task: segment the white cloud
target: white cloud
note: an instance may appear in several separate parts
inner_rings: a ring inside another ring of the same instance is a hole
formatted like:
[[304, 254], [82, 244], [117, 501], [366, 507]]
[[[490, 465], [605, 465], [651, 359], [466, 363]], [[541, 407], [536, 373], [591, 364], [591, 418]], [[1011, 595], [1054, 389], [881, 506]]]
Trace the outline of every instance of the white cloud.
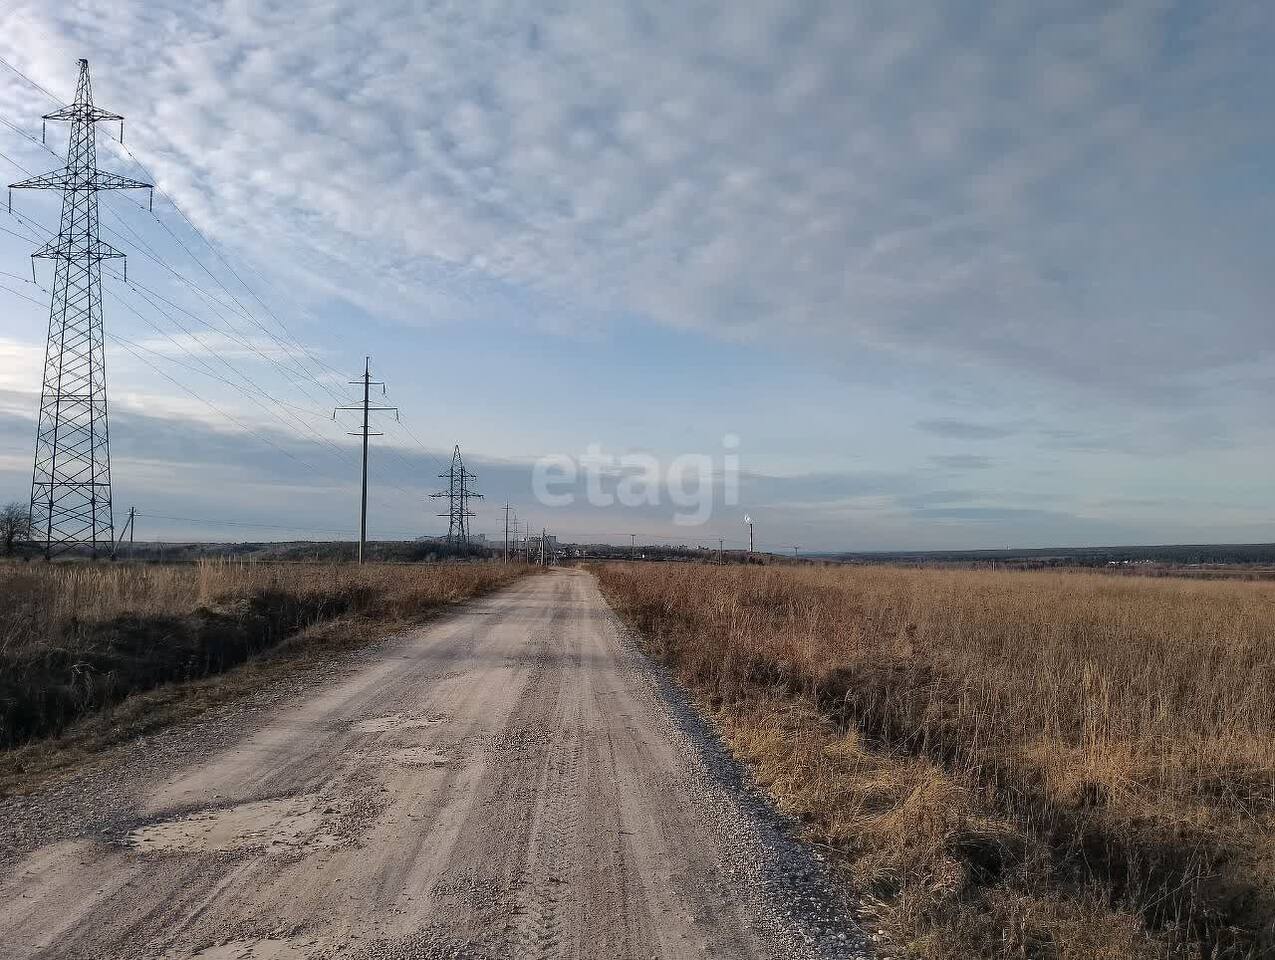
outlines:
[[[546, 9], [496, 0], [466, 3], [105, 0], [50, 7], [30, 1], [9, 9], [0, 32], [0, 54], [59, 92], [70, 91], [77, 55], [93, 60], [98, 101], [129, 116], [129, 144], [207, 234], [319, 313], [412, 323], [515, 323], [590, 336], [634, 317], [731, 340], [759, 340], [835, 374], [844, 358], [891, 355], [914, 375], [973, 404], [915, 443], [932, 444], [954, 422], [1034, 425], [1014, 437], [1048, 456], [1134, 450], [1157, 456], [1218, 445], [1261, 389], [1275, 339], [1266, 173], [1274, 156], [1264, 97], [1275, 75], [1268, 53], [1275, 11], [1257, 0], [1190, 12], [1162, 1], [913, 5], [696, 1], [669, 5], [568, 0]], [[282, 396], [295, 355], [248, 320], [225, 291], [202, 299], [152, 264], [132, 274], [212, 321], [213, 333], [168, 305], [133, 303], [174, 339], [128, 328], [143, 348], [195, 365], [280, 363], [263, 381]], [[231, 428], [199, 402], [114, 375], [123, 411]], [[287, 407], [266, 416], [234, 388], [193, 380], [254, 425], [308, 437]], [[37, 132], [43, 102], [0, 69], [0, 115]], [[0, 344], [0, 387], [29, 390], [38, 380], [40, 349], [12, 355]], [[912, 462], [959, 464], [997, 455], [989, 484], [1014, 460], [999, 451], [924, 448]], [[326, 414], [323, 390], [301, 376], [304, 408]], [[1113, 395], [1133, 397], [1143, 413], [1125, 420], [1111, 412]], [[102, 165], [129, 173], [129, 160], [103, 139]], [[943, 411], [898, 414], [900, 436], [920, 416], [942, 424]], [[160, 201], [161, 216], [221, 271]], [[111, 305], [112, 336], [134, 319]], [[1193, 410], [1147, 408], [1191, 395]], [[211, 287], [193, 264], [177, 257], [197, 284]], [[52, 165], [31, 143], [21, 156]]]
[[[14, 391], [26, 393], [31, 391], [33, 380], [31, 372], [36, 370], [35, 381], [38, 386], [39, 371], [44, 366], [44, 347], [0, 336], [0, 391]], [[0, 402], [9, 402], [12, 398], [0, 392]]]
[[[570, 3], [533, 14], [520, 4], [225, 3], [191, 6], [138, 0], [15, 14], [3, 52], [66, 89], [70, 47], [92, 47], [104, 101], [130, 114], [134, 147], [189, 212], [213, 235], [369, 309], [458, 320], [482, 312], [497, 287], [526, 293], [580, 324], [620, 311], [728, 336], [801, 336], [819, 347], [856, 341], [1027, 367], [1064, 379], [1135, 389], [1271, 349], [1275, 334], [1253, 322], [1272, 292], [1270, 277], [1227, 269], [1245, 234], [1217, 235], [1207, 209], [1162, 201], [1244, 148], [1247, 97], [1235, 98], [1235, 82], [1270, 79], [1261, 45], [1229, 25], [1238, 16], [1253, 37], [1273, 24], [1257, 3], [1178, 24], [1163, 3], [1072, 4], [1032, 11], [1007, 2], [983, 11], [825, 5], [688, 3], [660, 9], [637, 3]], [[1178, 279], [1165, 283], [1153, 270], [1171, 259]], [[1209, 327], [1209, 350], [1197, 350], [1195, 330]], [[1162, 332], [1150, 346], [1141, 334], [1154, 322]], [[74, 39], [50, 48], [46, 35]]]

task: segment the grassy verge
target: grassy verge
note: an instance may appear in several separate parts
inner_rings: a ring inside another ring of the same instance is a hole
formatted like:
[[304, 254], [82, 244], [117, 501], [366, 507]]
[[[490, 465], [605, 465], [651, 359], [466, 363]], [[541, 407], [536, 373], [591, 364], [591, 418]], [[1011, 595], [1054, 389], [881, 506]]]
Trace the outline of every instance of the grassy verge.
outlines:
[[447, 606], [507, 584], [529, 569], [524, 566], [477, 563], [409, 566], [279, 565], [210, 562], [180, 566], [78, 564], [0, 567], [0, 600], [7, 614], [0, 628], [0, 792], [28, 787], [48, 773], [89, 754], [205, 708], [274, 675], [282, 675], [305, 661], [321, 659], [427, 616]]
[[1095, 575], [813, 567], [763, 568], [614, 564], [596, 570], [609, 600], [711, 708], [727, 739], [781, 806], [804, 819], [812, 838], [840, 849], [867, 906], [906, 955], [922, 958], [1238, 958], [1275, 955], [1275, 585], [1116, 578]]

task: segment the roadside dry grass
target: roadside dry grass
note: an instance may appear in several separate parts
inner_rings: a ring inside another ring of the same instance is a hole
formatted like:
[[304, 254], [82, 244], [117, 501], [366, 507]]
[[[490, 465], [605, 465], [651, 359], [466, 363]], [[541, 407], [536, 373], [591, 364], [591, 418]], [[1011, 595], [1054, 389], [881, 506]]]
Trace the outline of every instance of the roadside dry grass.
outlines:
[[1275, 956], [1275, 584], [1105, 577], [1101, 575], [852, 568], [610, 564], [596, 570], [609, 600], [708, 703], [730, 744], [782, 806], [803, 819], [812, 838], [844, 852], [850, 877], [864, 891], [866, 909], [903, 953], [920, 958], [1229, 958]]
[[0, 565], [0, 603], [6, 613], [0, 623], [0, 792], [29, 787], [42, 776], [110, 745], [203, 709], [265, 678], [380, 636], [456, 603], [503, 586], [529, 570], [526, 566], [483, 563], [354, 566], [339, 564], [287, 565], [211, 562], [188, 565]]

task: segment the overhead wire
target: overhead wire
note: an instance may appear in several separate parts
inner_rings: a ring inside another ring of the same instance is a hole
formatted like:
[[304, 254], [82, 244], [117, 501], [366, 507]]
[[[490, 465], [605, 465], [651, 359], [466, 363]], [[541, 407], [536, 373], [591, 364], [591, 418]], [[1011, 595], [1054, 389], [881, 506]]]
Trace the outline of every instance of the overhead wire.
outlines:
[[[256, 389], [267, 399], [271, 402], [283, 406], [291, 406], [299, 410], [304, 410], [304, 408], [296, 407], [283, 401], [271, 396], [261, 387], [251, 380], [248, 376], [227, 363], [220, 355], [209, 349], [197, 335], [192, 333], [183, 326], [169, 314], [149, 299], [142, 291], [145, 291], [169, 304], [175, 308], [180, 310], [199, 322], [203, 323], [216, 333], [226, 333], [215, 326], [210, 324], [171, 301], [154, 291], [151, 291], [143, 285], [134, 281], [129, 281], [128, 286], [136, 288], [135, 292], [155, 309], [162, 314], [187, 335], [193, 337], [211, 353], [213, 353], [235, 373]], [[694, 538], [683, 536], [651, 535], [646, 535], [642, 538], [647, 541], [654, 540], [669, 542], [709, 542], [717, 540], [734, 545], [748, 543], [746, 541], [735, 538], [708, 537]], [[399, 423], [403, 429], [417, 444], [422, 450], [431, 456], [440, 467], [446, 470], [446, 467], [438, 457], [432, 454], [406, 424]], [[185, 368], [201, 372], [209, 376], [233, 387], [240, 388], [240, 385], [232, 382], [213, 373], [208, 369], [200, 371], [185, 364], [178, 364]], [[124, 301], [126, 307], [140, 319], [145, 322], [162, 335], [165, 335], [163, 331], [138, 312], [132, 305]], [[614, 539], [623, 540], [628, 534], [620, 534], [610, 533], [608, 534], [591, 534], [588, 536], [597, 536], [603, 539]], [[182, 347], [169, 337], [170, 341], [183, 350], [193, 359], [207, 367], [207, 363], [197, 356], [187, 348]], [[37, 305], [42, 305], [41, 303], [26, 295], [7, 287], [0, 287]], [[388, 446], [387, 451], [406, 466], [412, 468], [414, 467], [392, 448]], [[264, 359], [273, 362], [268, 356], [263, 354], [248, 341], [240, 340], [242, 344], [250, 349], [254, 349], [256, 353]], [[772, 549], [791, 549], [793, 545], [789, 544], [774, 544], [766, 543], [760, 545]], [[118, 342], [126, 343], [134, 347], [141, 349], [147, 349], [143, 345], [124, 340], [124, 338], [117, 336], [111, 337]], [[344, 455], [345, 451], [338, 447], [326, 438], [316, 434], [321, 441], [337, 450], [340, 454]], [[172, 269], [156, 254], [152, 253], [152, 258], [162, 266], [166, 267], [171, 271]], [[411, 497], [415, 497], [416, 495], [396, 484], [390, 484], [396, 487], [399, 491]], [[30, 238], [23, 238], [15, 232], [6, 229], [5, 232], [21, 239], [32, 239]], [[108, 272], [114, 275], [116, 279], [123, 281], [117, 272], [108, 268]], [[27, 282], [32, 282], [8, 273], [7, 276]], [[134, 239], [144, 244], [140, 237], [135, 234], [130, 227], [130, 232], [134, 234]], [[22, 169], [26, 169], [20, 164], [18, 164], [10, 158], [4, 157]], [[158, 356], [166, 356], [156, 351], [150, 351]], [[15, 214], [19, 222], [24, 222], [22, 218]], [[174, 358], [167, 357], [165, 358], [178, 363]], [[33, 221], [37, 226], [41, 226], [37, 222]], [[235, 419], [230, 417], [226, 415], [228, 419]], [[48, 232], [48, 228], [42, 228]]]
[[[257, 303], [269, 315], [303, 355], [315, 366], [338, 376], [340, 372], [310, 352], [291, 331], [283, 321], [242, 277], [168, 192], [159, 184], [146, 166], [121, 139], [103, 131], [137, 166], [187, 225]], [[338, 401], [344, 399], [319, 377], [306, 369], [290, 346], [260, 322], [226, 284], [209, 269], [154, 211], [127, 197], [122, 199], [147, 212], [181, 248], [226, 294], [239, 309], [239, 314], [251, 322], [281, 348], [296, 365], [296, 371]], [[208, 301], [220, 318], [233, 330], [233, 326], [220, 311], [220, 304], [181, 273], [165, 262], [133, 228], [108, 206], [105, 210], [127, 230], [144, 253]], [[397, 424], [419, 449], [442, 469], [447, 469], [442, 459], [427, 447], [410, 428], [399, 419]], [[1, 63], [60, 106], [65, 102], [4, 58]], [[49, 147], [6, 119], [0, 118], [4, 125], [59, 159], [59, 155]], [[416, 469], [391, 446], [384, 448], [408, 469]], [[286, 378], [311, 400], [316, 399], [285, 373]], [[284, 365], [267, 357], [254, 347], [250, 346], [258, 355], [275, 363], [283, 371], [289, 370]], [[30, 171], [6, 155], [0, 155], [30, 175]], [[254, 269], [258, 278], [268, 284], [264, 277]], [[104, 229], [118, 236], [109, 226]]]
[[[255, 325], [281, 348], [297, 366], [298, 373], [314, 382], [339, 402], [340, 398], [326, 385], [303, 366], [289, 345], [281, 340], [254, 316], [239, 299], [152, 210], [127, 197], [119, 197], [122, 201], [130, 203], [149, 214], [172, 238], [195, 263], [217, 283], [239, 308], [240, 314]], [[220, 253], [160, 186], [152, 187], [161, 194], [248, 291], [271, 315], [302, 352], [314, 359], [299, 341], [247, 285]], [[6, 118], [0, 117], [1, 123], [60, 160], [60, 155], [45, 143], [37, 140]], [[107, 205], [106, 211], [117, 218], [121, 223], [156, 262], [161, 262], [157, 253]], [[107, 131], [103, 131], [108, 138], [115, 141], [153, 183], [154, 177], [140, 160], [121, 142]], [[7, 61], [3, 63], [57, 103], [62, 102]], [[31, 172], [22, 165], [4, 156], [30, 176]], [[191, 282], [168, 265], [160, 263], [187, 282]], [[108, 232], [116, 233], [108, 227], [104, 227]]]
[[[226, 259], [220, 251], [187, 215], [169, 194], [157, 183], [154, 188], [161, 194], [201, 240], [260, 306], [270, 315], [289, 338], [315, 366], [325, 368], [335, 376], [344, 376], [339, 371], [311, 353], [289, 329], [273, 310], [265, 303]], [[250, 314], [244, 306], [222, 281], [214, 275], [153, 211], [127, 197], [119, 197], [123, 201], [128, 202], [149, 213], [173, 238], [182, 248], [235, 302], [244, 316], [249, 319], [284, 349], [289, 349]], [[115, 212], [108, 205], [107, 212], [116, 218], [148, 255], [186, 283], [191, 283], [186, 277], [162, 261], [146, 241]], [[438, 465], [440, 469], [446, 470], [446, 465], [441, 458], [427, 447], [400, 419], [397, 423], [421, 451]], [[8, 120], [0, 116], [0, 122], [60, 160], [59, 155], [43, 141], [39, 141]], [[103, 131], [107, 137], [113, 139], [153, 184], [156, 178], [126, 145], [107, 131]], [[317, 377], [304, 370], [299, 361], [288, 351], [300, 371], [339, 402], [343, 399]], [[10, 63], [2, 61], [12, 70], [58, 104], [63, 102]], [[410, 464], [390, 448], [392, 455], [410, 468]], [[258, 278], [269, 285], [267, 280], [249, 264]], [[202, 296], [204, 291], [197, 290]], [[294, 299], [294, 305], [299, 306]], [[115, 233], [108, 227], [109, 232]], [[218, 309], [214, 301], [213, 306]]]
[[304, 525], [276, 524], [262, 522], [235, 520], [216, 520], [205, 518], [197, 518], [168, 515], [137, 511], [135, 516], [149, 519], [153, 519], [227, 527], [226, 526], [268, 529], [278, 529], [305, 532], [314, 532], [354, 534], [358, 531], [347, 528], [337, 528], [313, 527]]
[[[152, 300], [147, 294], [160, 299], [172, 306], [183, 311], [194, 320], [203, 324], [215, 332], [224, 335], [223, 331], [194, 314], [185, 310], [173, 302], [135, 281], [125, 281], [119, 272], [108, 266], [103, 269], [108, 275], [132, 288], [136, 294], [186, 335], [192, 337], [211, 355], [242, 380], [243, 384], [230, 384], [238, 389], [247, 388], [261, 394], [264, 398], [272, 403], [309, 413], [306, 409], [279, 399], [271, 395], [252, 378], [235, 367], [219, 352], [213, 349], [196, 333], [188, 329], [179, 321]], [[167, 336], [177, 346], [210, 371], [211, 369], [207, 362], [176, 342], [164, 331], [143, 315], [127, 300], [122, 300], [123, 304], [128, 310], [163, 336]], [[51, 234], [49, 228], [32, 218], [23, 218], [15, 213], [15, 218], [30, 230], [39, 229]], [[327, 438], [315, 433], [318, 439], [336, 449], [344, 456], [346, 452], [334, 444]], [[241, 341], [246, 347], [253, 348], [252, 344], [247, 341]], [[272, 359], [257, 351], [262, 358], [268, 361]], [[39, 238], [35, 237], [30, 239], [39, 243]]]
[[[176, 341], [164, 330], [139, 311], [125, 298], [120, 301], [121, 305], [201, 366], [202, 369], [179, 363], [183, 367], [203, 374], [239, 390], [248, 389], [270, 403], [304, 414], [318, 416], [311, 410], [276, 398], [248, 375], [234, 366], [220, 353], [211, 349], [197, 334], [187, 329], [169, 313], [146, 296], [141, 289], [133, 289], [139, 297], [181, 330], [185, 334], [192, 337], [231, 372], [239, 377], [244, 383], [233, 382], [213, 372], [208, 362], [185, 346]], [[357, 464], [358, 460], [353, 451], [347, 450], [321, 434], [305, 423], [294, 412], [293, 419], [299, 421], [301, 429], [332, 450], [347, 463]], [[286, 428], [294, 429], [293, 424], [288, 423], [272, 409], [250, 395], [250, 399]], [[413, 500], [418, 495], [392, 481], [385, 482]], [[124, 282], [119, 272], [107, 267], [107, 274], [120, 282]], [[177, 363], [176, 359], [157, 351], [149, 350], [156, 356]], [[374, 494], [378, 502], [393, 509], [397, 508]], [[142, 287], [133, 281], [127, 281], [128, 287]], [[113, 340], [123, 340], [118, 334], [111, 334]], [[137, 348], [148, 349], [144, 345], [133, 343]], [[318, 417], [326, 422], [328, 417]]]
[[[123, 346], [138, 359], [157, 372], [226, 418], [261, 439], [265, 439], [263, 435], [249, 428], [239, 419], [231, 415], [161, 371], [153, 364], [141, 357], [133, 348], [147, 349], [143, 345], [135, 343], [117, 335], [111, 334], [111, 339]], [[212, 355], [218, 359], [232, 372], [239, 376], [249, 388], [260, 394], [272, 403], [282, 404], [282, 402], [273, 397], [250, 377], [230, 364], [223, 356], [215, 351], [209, 350]], [[301, 422], [302, 429], [317, 438], [320, 442], [329, 447], [348, 462], [352, 462], [353, 452], [346, 450], [320, 434], [308, 425]], [[201, 358], [169, 337], [170, 341], [181, 349], [194, 360], [205, 367], [204, 373], [237, 389], [243, 389], [243, 385], [234, 383], [211, 372], [210, 366]], [[120, 301], [132, 314], [162, 335], [166, 335], [164, 331], [139, 312], [126, 298]], [[176, 321], [172, 316], [145, 297], [141, 292], [135, 290], [139, 296], [185, 333], [199, 340], [198, 335], [193, 334]], [[32, 234], [38, 229], [47, 233], [51, 233], [47, 227], [32, 218], [24, 218], [15, 216]], [[287, 422], [270, 408], [249, 395], [250, 399], [287, 428], [293, 429], [292, 425]], [[388, 484], [407, 496], [414, 499], [417, 495], [398, 484], [391, 482]], [[10, 292], [38, 305], [43, 306], [40, 302], [18, 292], [5, 287]], [[5, 231], [31, 242], [40, 242], [39, 236], [29, 237], [22, 237], [14, 231]], [[118, 272], [108, 267], [105, 273], [123, 282], [122, 278]], [[383, 505], [394, 509], [398, 508], [377, 496], [377, 500]], [[306, 463], [308, 467], [317, 472], [325, 472], [312, 464]], [[149, 351], [156, 355], [173, 360], [157, 351]], [[188, 369], [195, 369], [185, 364], [179, 364]], [[271, 443], [276, 449], [282, 449], [277, 444]], [[133, 282], [128, 282], [129, 287], [134, 286]], [[207, 345], [199, 342], [208, 350]], [[293, 415], [295, 419], [300, 419]]]
[[129, 344], [112, 336], [112, 340], [118, 343], [136, 359], [192, 397], [254, 436], [288, 458], [312, 471], [318, 472], [319, 468], [293, 453], [236, 417], [202, 396], [185, 384], [174, 378], [144, 357]]
[[10, 293], [38, 306], [45, 306], [42, 302], [35, 299], [26, 294], [11, 288], [3, 284], [0, 284], [0, 288]]
[[[179, 516], [146, 512], [136, 510], [135, 517], [146, 519], [188, 523], [218, 527], [231, 527], [255, 529], [269, 529], [315, 533], [336, 533], [350, 535], [357, 535], [357, 530], [347, 528], [317, 527], [308, 525], [276, 524], [246, 520], [225, 520]], [[386, 534], [382, 531], [377, 531], [380, 535], [375, 539], [409, 541], [416, 539], [411, 535], [394, 536]]]

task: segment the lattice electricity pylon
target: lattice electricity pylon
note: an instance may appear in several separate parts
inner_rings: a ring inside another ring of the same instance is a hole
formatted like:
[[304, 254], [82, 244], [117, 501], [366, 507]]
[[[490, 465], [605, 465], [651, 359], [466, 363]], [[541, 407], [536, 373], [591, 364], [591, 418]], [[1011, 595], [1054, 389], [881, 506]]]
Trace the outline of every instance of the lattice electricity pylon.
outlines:
[[437, 516], [449, 518], [449, 527], [446, 540], [450, 543], [468, 546], [470, 542], [469, 518], [475, 515], [469, 508], [469, 500], [474, 499], [481, 499], [482, 495], [469, 489], [469, 482], [477, 479], [475, 475], [466, 470], [458, 445], [456, 445], [451, 463], [447, 471], [437, 476], [448, 481], [447, 489], [431, 494], [432, 499], [446, 497], [448, 501], [448, 511]]
[[10, 189], [55, 189], [64, 192], [59, 232], [31, 256], [55, 261], [45, 367], [37, 431], [30, 513], [32, 540], [43, 540], [46, 558], [86, 543], [94, 554], [114, 547], [101, 288], [101, 260], [125, 257], [98, 237], [98, 192], [104, 190], [153, 188], [151, 184], [96, 169], [95, 123], [103, 120], [120, 121], [122, 133], [123, 117], [93, 106], [88, 62], [81, 58], [75, 102], [43, 117], [72, 124], [65, 168], [11, 184]]

